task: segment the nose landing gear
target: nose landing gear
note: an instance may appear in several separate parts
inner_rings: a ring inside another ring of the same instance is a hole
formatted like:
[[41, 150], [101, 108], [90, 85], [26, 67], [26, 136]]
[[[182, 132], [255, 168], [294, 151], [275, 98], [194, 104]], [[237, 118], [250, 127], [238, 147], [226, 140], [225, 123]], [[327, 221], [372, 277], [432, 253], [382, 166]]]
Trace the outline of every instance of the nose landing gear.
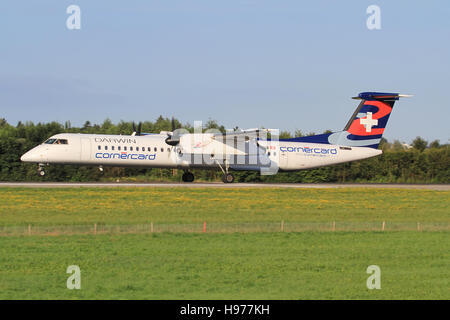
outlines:
[[44, 165], [42, 164], [38, 164], [38, 170], [37, 168], [38, 175], [42, 177], [45, 176]]

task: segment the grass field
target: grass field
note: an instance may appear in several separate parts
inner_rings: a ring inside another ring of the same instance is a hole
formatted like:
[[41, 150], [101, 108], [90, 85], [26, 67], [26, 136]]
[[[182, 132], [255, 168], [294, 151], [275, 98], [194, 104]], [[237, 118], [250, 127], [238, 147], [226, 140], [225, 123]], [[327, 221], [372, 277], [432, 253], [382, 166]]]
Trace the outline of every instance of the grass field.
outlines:
[[[450, 286], [448, 233], [439, 232], [341, 233], [307, 233], [189, 234], [127, 235], [113, 236], [9, 237], [1, 238], [0, 255], [0, 299], [240, 299], [450, 299]], [[366, 285], [366, 267], [374, 264], [381, 268], [381, 290], [367, 290]], [[68, 265], [78, 265], [81, 270], [81, 290], [67, 290], [66, 285]]]
[[[450, 232], [391, 231], [387, 232], [309, 232], [296, 232], [108, 234], [42, 236], [0, 236], [0, 299], [273, 299], [450, 299]], [[210, 222], [224, 223], [277, 222], [281, 220], [296, 222], [371, 222], [390, 221], [399, 223], [416, 222], [450, 224], [450, 193], [444, 191], [375, 189], [209, 189], [131, 188], [116, 189], [84, 188], [54, 189], [0, 188], [0, 228], [31, 224], [40, 226], [102, 223], [123, 225], [153, 222], [173, 224]], [[66, 268], [70, 265], [78, 265], [81, 269], [81, 290], [68, 290]], [[378, 265], [381, 269], [381, 290], [368, 290], [366, 268], [370, 265]]]
[[155, 222], [174, 223], [228, 222], [238, 223], [247, 222], [300, 221], [314, 222], [327, 221], [357, 221], [436, 222], [450, 222], [450, 192], [444, 191], [394, 189], [291, 189], [275, 188], [271, 189], [247, 188], [234, 189], [196, 188], [69, 188], [62, 189], [0, 188], [0, 226], [28, 224], [38, 225], [89, 224], [97, 223], [114, 224], [131, 224]]

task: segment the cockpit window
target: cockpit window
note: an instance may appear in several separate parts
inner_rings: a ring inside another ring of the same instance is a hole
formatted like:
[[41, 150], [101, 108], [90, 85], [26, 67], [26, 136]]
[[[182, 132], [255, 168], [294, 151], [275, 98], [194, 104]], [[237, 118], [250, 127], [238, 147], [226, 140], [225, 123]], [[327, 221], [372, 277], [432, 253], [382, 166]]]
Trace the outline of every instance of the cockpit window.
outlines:
[[53, 139], [48, 139], [48, 140], [43, 143], [45, 144], [68, 144], [68, 140], [66, 139], [55, 139], [51, 138]]
[[44, 142], [46, 144], [52, 144], [58, 139], [49, 139]]

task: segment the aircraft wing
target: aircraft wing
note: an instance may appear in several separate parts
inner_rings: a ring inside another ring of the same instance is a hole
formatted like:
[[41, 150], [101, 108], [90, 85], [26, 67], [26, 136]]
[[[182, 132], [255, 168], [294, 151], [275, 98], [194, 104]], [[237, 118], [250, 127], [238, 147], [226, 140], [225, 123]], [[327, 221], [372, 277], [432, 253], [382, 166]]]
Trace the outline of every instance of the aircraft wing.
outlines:
[[255, 128], [253, 129], [248, 129], [230, 132], [214, 134], [214, 138], [217, 140], [229, 141], [233, 141], [235, 139], [242, 139], [246, 141], [253, 139], [260, 138], [266, 138], [268, 133], [272, 132], [275, 130], [273, 129], [263, 129]]

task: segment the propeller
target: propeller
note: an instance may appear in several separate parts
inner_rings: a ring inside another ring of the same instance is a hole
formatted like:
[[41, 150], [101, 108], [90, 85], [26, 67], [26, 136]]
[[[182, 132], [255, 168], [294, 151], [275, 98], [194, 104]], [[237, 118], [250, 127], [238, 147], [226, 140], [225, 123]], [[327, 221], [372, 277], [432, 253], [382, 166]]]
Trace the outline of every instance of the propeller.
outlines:
[[132, 136], [139, 136], [141, 135], [142, 123], [143, 122], [139, 122], [137, 128], [136, 127], [134, 120], [132, 123], [133, 131]]
[[168, 133], [168, 137], [165, 140], [165, 141], [168, 145], [175, 146], [179, 143], [179, 138], [178, 136], [174, 137], [174, 133], [177, 128], [176, 129], [176, 125], [174, 117], [172, 117], [171, 122], [171, 133]]

